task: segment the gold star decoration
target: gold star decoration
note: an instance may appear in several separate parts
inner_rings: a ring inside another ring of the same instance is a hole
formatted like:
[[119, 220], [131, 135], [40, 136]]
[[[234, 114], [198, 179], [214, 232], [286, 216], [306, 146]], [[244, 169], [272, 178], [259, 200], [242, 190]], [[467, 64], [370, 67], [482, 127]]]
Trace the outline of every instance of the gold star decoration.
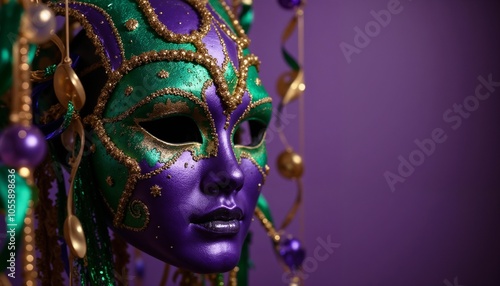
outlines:
[[157, 75], [159, 78], [164, 79], [169, 77], [169, 72], [165, 71], [166, 70], [162, 70], [158, 72]]
[[150, 192], [153, 197], [156, 197], [161, 196], [161, 192], [162, 188], [160, 186], [156, 185], [155, 185], [150, 188]]
[[130, 20], [126, 21], [125, 26], [129, 31], [134, 31], [138, 26], [138, 21], [135, 19], [128, 19]]
[[258, 78], [255, 79], [255, 83], [257, 86], [261, 86], [261, 84], [262, 84], [260, 79]]
[[125, 94], [126, 96], [130, 96], [133, 91], [134, 90], [132, 86], [128, 86], [125, 90]]

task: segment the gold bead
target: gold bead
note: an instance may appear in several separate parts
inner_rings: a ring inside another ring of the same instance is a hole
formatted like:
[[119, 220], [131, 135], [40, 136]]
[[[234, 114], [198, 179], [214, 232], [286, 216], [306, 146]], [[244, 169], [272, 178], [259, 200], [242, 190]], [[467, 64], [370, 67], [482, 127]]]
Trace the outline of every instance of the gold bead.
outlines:
[[301, 177], [304, 171], [303, 162], [301, 156], [289, 149], [287, 149], [279, 155], [277, 161], [278, 169], [281, 175], [288, 179], [297, 178]]

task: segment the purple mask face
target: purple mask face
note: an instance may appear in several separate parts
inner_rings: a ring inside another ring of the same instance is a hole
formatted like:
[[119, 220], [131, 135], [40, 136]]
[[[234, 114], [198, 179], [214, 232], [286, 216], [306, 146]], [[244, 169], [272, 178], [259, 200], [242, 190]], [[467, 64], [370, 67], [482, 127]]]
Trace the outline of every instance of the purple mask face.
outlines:
[[[150, 1], [157, 6], [155, 11], [165, 10], [158, 19], [165, 22], [190, 23], [198, 19], [195, 15], [204, 14], [207, 30], [200, 34], [200, 50], [206, 49], [206, 53], [167, 50], [156, 54], [142, 54], [119, 69], [105, 87], [93, 115], [89, 119], [95, 132], [93, 139], [97, 150], [92, 156], [94, 175], [113, 222], [113, 229], [135, 247], [167, 263], [199, 273], [226, 272], [235, 267], [239, 259], [242, 246], [248, 231], [267, 170], [267, 159], [264, 135], [271, 116], [271, 100], [260, 83], [256, 66], [258, 62], [254, 56], [248, 53], [243, 35], [230, 35], [227, 24], [208, 6], [205, 14], [192, 11], [193, 7], [183, 2], [173, 8], [166, 2]], [[188, 11], [167, 16], [183, 5]], [[178, 33], [189, 33], [179, 28]], [[166, 23], [167, 28], [174, 25]]]

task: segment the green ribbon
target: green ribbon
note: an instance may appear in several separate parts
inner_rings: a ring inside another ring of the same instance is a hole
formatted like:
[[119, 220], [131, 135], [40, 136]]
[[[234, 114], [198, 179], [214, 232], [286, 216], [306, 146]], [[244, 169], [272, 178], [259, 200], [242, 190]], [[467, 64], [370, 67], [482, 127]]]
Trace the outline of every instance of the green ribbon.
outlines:
[[298, 62], [291, 54], [286, 48], [286, 43], [290, 38], [297, 27], [298, 23], [298, 18], [301, 17], [297, 14], [296, 14], [287, 25], [287, 26], [284, 31], [281, 38], [281, 49], [282, 55], [285, 61], [289, 67], [293, 70], [297, 72], [301, 69], [300, 65]]
[[67, 108], [67, 112], [65, 113], [63, 122], [62, 127], [61, 125], [62, 130], [66, 130], [69, 126], [71, 123], [73, 116], [75, 113], [75, 108], [73, 103], [71, 102], [73, 101], [69, 101], [68, 104]]
[[[11, 257], [13, 253], [16, 253], [20, 246], [22, 239], [24, 220], [29, 204], [31, 197], [32, 191], [30, 187], [22, 177], [17, 174], [14, 169], [9, 168], [5, 167], [0, 167], [0, 208], [5, 212], [5, 216], [7, 228], [6, 236], [5, 240], [6, 242], [0, 254], [0, 272], [4, 270], [12, 264], [8, 261]], [[20, 269], [20, 262], [17, 262], [15, 269]]]
[[44, 69], [44, 77], [46, 78], [50, 76], [54, 75], [55, 71], [57, 67], [57, 65], [55, 64], [49, 66]]
[[287, 50], [285, 46], [285, 42], [284, 44], [283, 42], [281, 50], [282, 54], [283, 57], [288, 66], [293, 70], [298, 72], [301, 69], [300, 66], [297, 61]]

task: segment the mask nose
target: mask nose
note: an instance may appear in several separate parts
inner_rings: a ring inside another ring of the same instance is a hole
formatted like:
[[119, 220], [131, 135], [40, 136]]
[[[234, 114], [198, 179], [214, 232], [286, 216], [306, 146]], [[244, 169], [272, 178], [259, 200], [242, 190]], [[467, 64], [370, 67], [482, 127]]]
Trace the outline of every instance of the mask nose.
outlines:
[[230, 144], [220, 144], [217, 157], [209, 158], [210, 164], [206, 165], [207, 170], [201, 182], [201, 188], [204, 193], [212, 195], [229, 194], [235, 191], [239, 191], [243, 186], [245, 178], [244, 174], [239, 165]]

